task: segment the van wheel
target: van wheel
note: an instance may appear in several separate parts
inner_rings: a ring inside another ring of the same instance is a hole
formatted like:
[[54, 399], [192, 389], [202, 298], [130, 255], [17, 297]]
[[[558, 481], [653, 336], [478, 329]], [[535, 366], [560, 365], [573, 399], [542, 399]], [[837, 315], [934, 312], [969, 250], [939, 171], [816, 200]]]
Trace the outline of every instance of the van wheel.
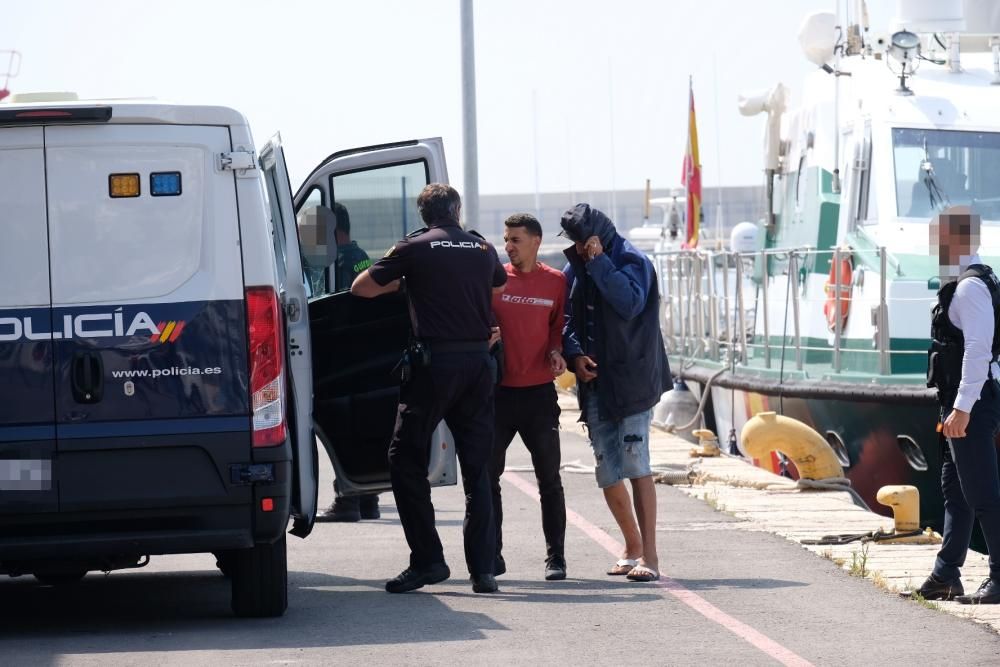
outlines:
[[65, 586], [77, 583], [83, 579], [87, 573], [86, 569], [81, 571], [59, 572], [40, 572], [32, 574], [42, 585], [60, 586]]
[[233, 575], [235, 560], [235, 556], [236, 552], [232, 551], [221, 551], [219, 552], [212, 552], [216, 559], [216, 566], [226, 578], [231, 578]]
[[281, 616], [287, 608], [287, 559], [285, 534], [272, 544], [258, 544], [251, 548], [232, 552], [232, 609], [237, 616], [246, 617], [274, 617]]

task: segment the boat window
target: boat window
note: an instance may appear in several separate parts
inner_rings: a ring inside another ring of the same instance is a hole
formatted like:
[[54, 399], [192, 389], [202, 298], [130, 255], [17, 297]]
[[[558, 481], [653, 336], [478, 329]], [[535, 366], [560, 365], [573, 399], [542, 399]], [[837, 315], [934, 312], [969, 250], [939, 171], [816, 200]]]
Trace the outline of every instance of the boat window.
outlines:
[[1000, 133], [906, 128], [893, 128], [892, 133], [895, 171], [897, 215], [903, 217], [930, 219], [938, 211], [950, 205], [969, 205], [986, 220], [1000, 221], [1000, 181], [995, 177], [1000, 171]]
[[854, 219], [856, 224], [864, 224], [869, 219], [869, 207], [871, 175], [872, 144], [871, 139], [871, 124], [866, 122], [861, 139], [858, 145], [858, 152], [855, 159], [854, 169], [857, 180], [856, 185], [856, 198], [854, 202]]

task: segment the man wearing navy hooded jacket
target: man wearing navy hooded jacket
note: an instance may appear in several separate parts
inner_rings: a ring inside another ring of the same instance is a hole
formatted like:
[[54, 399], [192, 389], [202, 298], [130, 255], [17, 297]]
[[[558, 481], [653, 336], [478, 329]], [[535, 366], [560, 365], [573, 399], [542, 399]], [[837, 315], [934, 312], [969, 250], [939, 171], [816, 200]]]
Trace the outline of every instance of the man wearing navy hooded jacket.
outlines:
[[[649, 434], [652, 408], [671, 387], [670, 372], [659, 324], [659, 285], [652, 262], [618, 234], [612, 222], [603, 212], [580, 203], [561, 217], [562, 233], [575, 243], [565, 251], [569, 263], [564, 271], [568, 288], [564, 337], [564, 357], [577, 375], [578, 398], [595, 457], [595, 474], [610, 510], [623, 534], [625, 545], [622, 557], [607, 574], [624, 575], [635, 581], [653, 581], [659, 578], [656, 544], [656, 494], [649, 461]], [[635, 514], [624, 480], [629, 479], [633, 489]]]

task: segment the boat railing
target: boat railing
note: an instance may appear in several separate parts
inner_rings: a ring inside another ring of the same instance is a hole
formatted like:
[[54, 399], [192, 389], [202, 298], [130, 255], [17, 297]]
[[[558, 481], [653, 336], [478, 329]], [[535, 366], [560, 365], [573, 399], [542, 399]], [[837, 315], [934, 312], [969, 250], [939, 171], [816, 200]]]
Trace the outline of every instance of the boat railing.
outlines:
[[[899, 368], [914, 368], [919, 362], [914, 356], [926, 357], [926, 349], [890, 349], [888, 273], [892, 257], [883, 246], [870, 250], [797, 248], [743, 253], [697, 249], [650, 253], [660, 279], [663, 334], [668, 353], [686, 359], [699, 358], [729, 364], [762, 366], [770, 370], [778, 362], [782, 371], [793, 365], [796, 371], [835, 373], [858, 371], [885, 376], [893, 373], [895, 362], [908, 358]], [[856, 335], [848, 339], [844, 332], [845, 312], [856, 318], [869, 305], [871, 344]], [[926, 301], [928, 312], [934, 297], [921, 296], [912, 298], [898, 297], [892, 301]], [[878, 289], [864, 285], [864, 274], [877, 273]], [[823, 303], [817, 303], [815, 281], [824, 280]], [[852, 277], [841, 273], [855, 264], [859, 265]], [[849, 369], [844, 367], [847, 354], [852, 359]], [[831, 266], [830, 279], [824, 279]]]

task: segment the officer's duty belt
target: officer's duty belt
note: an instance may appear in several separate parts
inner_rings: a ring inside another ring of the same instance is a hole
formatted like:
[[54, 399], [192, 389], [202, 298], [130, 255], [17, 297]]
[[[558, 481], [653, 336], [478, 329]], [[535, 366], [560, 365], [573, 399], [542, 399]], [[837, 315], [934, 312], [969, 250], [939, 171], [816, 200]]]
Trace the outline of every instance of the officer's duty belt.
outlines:
[[467, 352], [472, 353], [479, 352], [484, 353], [488, 352], [488, 341], [455, 341], [439, 340], [437, 341], [425, 341], [425, 344], [429, 349], [432, 354], [439, 353], [450, 353]]

